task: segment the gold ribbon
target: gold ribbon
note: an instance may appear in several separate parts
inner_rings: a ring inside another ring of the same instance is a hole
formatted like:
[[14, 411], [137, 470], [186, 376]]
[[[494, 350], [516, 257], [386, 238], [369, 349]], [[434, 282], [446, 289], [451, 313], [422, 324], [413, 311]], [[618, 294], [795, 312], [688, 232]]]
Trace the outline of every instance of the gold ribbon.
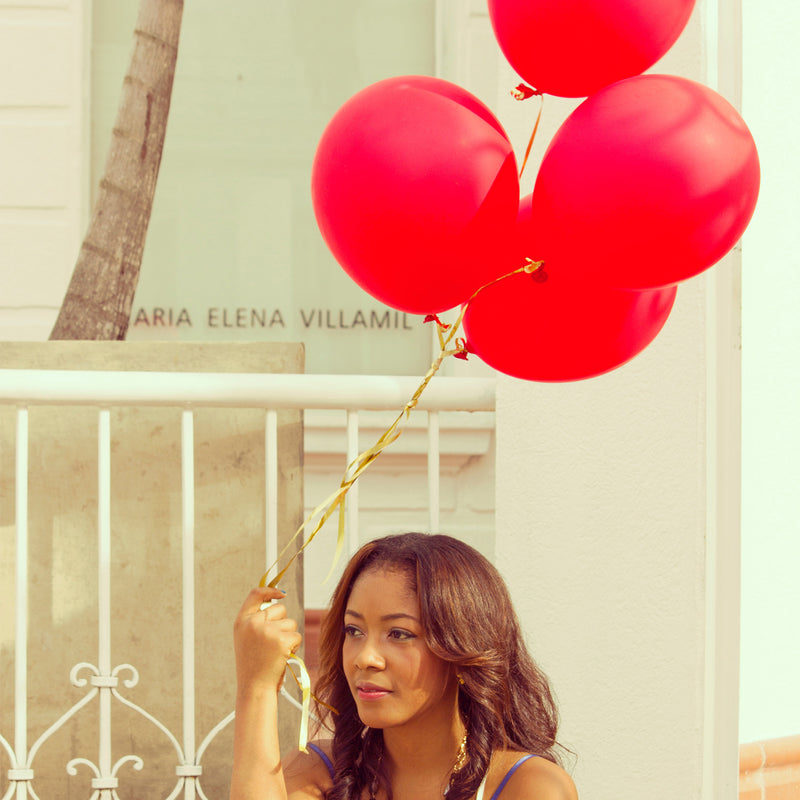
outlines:
[[523, 84], [519, 84], [515, 89], [511, 90], [511, 94], [517, 101], [523, 101], [528, 99], [533, 96], [538, 96], [540, 100], [539, 108], [536, 120], [523, 160], [518, 177], [521, 178], [524, 172], [538, 129], [542, 115], [544, 98], [543, 93]]
[[[459, 356], [467, 352], [465, 343], [456, 337], [469, 304], [480, 292], [500, 281], [520, 273], [536, 273], [545, 263], [527, 258], [524, 265], [483, 285], [463, 304], [456, 322], [452, 324], [444, 324], [433, 314], [425, 320], [436, 321], [440, 352], [429, 368], [415, 392], [395, 419], [374, 445], [356, 457], [347, 467], [337, 490], [316, 506], [297, 530], [273, 563], [262, 576], [258, 586], [276, 587], [296, 559], [309, 545], [336, 510], [340, 511], [335, 555], [326, 580], [330, 577], [343, 549], [345, 534], [344, 526], [345, 520], [344, 511], [346, 495], [350, 488], [387, 447], [399, 438], [403, 430], [402, 426], [416, 407], [422, 394], [438, 371], [444, 359], [449, 356]], [[284, 567], [268, 582], [269, 572], [278, 565], [288, 550], [310, 523], [321, 513], [320, 519], [300, 549], [294, 553]], [[455, 339], [457, 346], [451, 347]]]
[[[389, 427], [379, 438], [374, 445], [356, 457], [347, 467], [338, 489], [321, 502], [308, 516], [285, 546], [274, 563], [270, 566], [260, 580], [259, 585], [274, 587], [278, 584], [296, 559], [314, 539], [327, 520], [338, 510], [339, 516], [336, 551], [327, 579], [329, 578], [342, 552], [345, 536], [344, 526], [345, 522], [344, 509], [346, 495], [350, 488], [383, 451], [401, 435], [403, 422], [409, 418], [411, 412], [417, 405], [420, 397], [438, 370], [444, 358], [463, 351], [463, 346], [449, 349], [462, 320], [467, 306], [463, 307], [456, 324], [444, 327], [440, 322], [437, 329], [440, 345], [440, 353], [432, 364], [416, 391]], [[312, 521], [321, 514], [318, 522], [300, 549], [294, 553], [284, 567], [267, 583], [269, 573], [279, 563], [291, 546]], [[450, 332], [445, 338], [442, 328], [451, 328]]]
[[[532, 274], [542, 269], [544, 262], [526, 258], [523, 266], [495, 279], [476, 290], [463, 305], [454, 324], [443, 324], [436, 315], [429, 315], [425, 321], [436, 321], [440, 351], [412, 396], [392, 423], [374, 445], [356, 457], [347, 467], [338, 488], [311, 512], [261, 578], [259, 585], [274, 587], [279, 583], [297, 558], [314, 539], [329, 518], [338, 508], [339, 520], [335, 555], [326, 580], [330, 577], [342, 552], [345, 536], [344, 524], [345, 520], [344, 510], [346, 495], [350, 488], [383, 451], [401, 435], [403, 425], [417, 405], [422, 394], [439, 369], [444, 359], [449, 356], [465, 357], [467, 352], [466, 342], [456, 336], [460, 328], [469, 303], [484, 289], [511, 276], [522, 273]], [[299, 744], [301, 750], [307, 753], [308, 725], [310, 710], [310, 701], [312, 697], [334, 713], [338, 713], [335, 709], [320, 701], [311, 692], [308, 672], [302, 660], [293, 654], [287, 661], [287, 668], [301, 688], [303, 700]], [[270, 571], [278, 565], [291, 545], [318, 515], [322, 515], [304, 543], [275, 576], [267, 582]], [[300, 669], [299, 678], [288, 665], [294, 661]]]
[[[520, 272], [535, 273], [543, 267], [543, 262], [526, 258], [523, 266], [478, 288], [463, 305], [455, 323], [451, 325], [443, 324], [436, 315], [429, 315], [424, 321], [436, 321], [440, 351], [414, 394], [394, 421], [373, 446], [359, 455], [347, 466], [339, 487], [313, 510], [284, 547], [273, 564], [269, 566], [258, 585], [276, 587], [295, 560], [313, 540], [330, 517], [338, 510], [339, 514], [336, 548], [332, 564], [325, 581], [330, 578], [343, 550], [345, 537], [345, 498], [349, 489], [382, 452], [401, 435], [403, 421], [408, 419], [430, 381], [437, 372], [444, 358], [451, 355], [465, 359], [468, 351], [465, 341], [456, 337], [469, 304], [483, 289]], [[540, 103], [536, 120], [519, 173], [520, 179], [524, 171], [538, 130], [542, 114], [544, 98], [543, 93], [521, 83], [510, 93], [519, 101], [535, 96], [539, 97]], [[289, 549], [317, 515], [321, 515], [316, 525], [304, 543], [272, 580], [267, 583], [269, 572], [279, 564]], [[455, 338], [456, 347], [449, 348]], [[450, 330], [446, 337], [443, 333]]]

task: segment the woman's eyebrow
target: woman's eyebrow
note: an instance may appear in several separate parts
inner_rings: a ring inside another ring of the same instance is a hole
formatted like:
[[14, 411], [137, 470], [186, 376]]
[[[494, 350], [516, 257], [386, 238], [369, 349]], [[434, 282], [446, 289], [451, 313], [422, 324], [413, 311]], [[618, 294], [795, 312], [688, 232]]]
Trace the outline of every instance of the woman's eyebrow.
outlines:
[[[388, 614], [379, 617], [381, 621], [389, 621], [399, 619], [409, 619], [415, 622], [419, 623], [419, 620], [413, 615], [401, 612]], [[345, 609], [345, 616], [351, 616], [360, 619], [364, 619], [364, 615], [351, 609]]]

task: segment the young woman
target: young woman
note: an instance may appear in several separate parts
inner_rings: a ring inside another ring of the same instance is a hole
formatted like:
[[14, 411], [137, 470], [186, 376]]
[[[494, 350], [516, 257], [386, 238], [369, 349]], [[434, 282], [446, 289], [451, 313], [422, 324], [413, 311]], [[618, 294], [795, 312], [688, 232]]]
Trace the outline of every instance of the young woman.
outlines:
[[253, 589], [244, 604], [235, 623], [237, 691], [231, 800], [443, 800], [578, 800], [573, 781], [557, 762], [557, 713], [547, 681], [526, 650], [506, 586], [495, 568], [473, 548], [448, 536], [409, 533], [366, 543], [349, 562], [337, 587], [320, 635], [320, 674], [315, 692], [321, 702], [317, 711], [334, 738], [311, 743], [307, 754], [296, 752], [281, 764], [277, 733], [278, 694], [287, 658], [302, 641], [281, 603], [262, 609], [263, 602], [283, 596], [275, 589]]

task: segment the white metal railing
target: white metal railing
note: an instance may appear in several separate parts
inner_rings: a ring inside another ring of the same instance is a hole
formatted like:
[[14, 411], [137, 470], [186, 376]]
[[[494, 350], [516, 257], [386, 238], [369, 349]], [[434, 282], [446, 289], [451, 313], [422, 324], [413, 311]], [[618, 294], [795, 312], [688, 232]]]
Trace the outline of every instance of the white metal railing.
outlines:
[[[265, 416], [266, 551], [268, 564], [277, 558], [278, 443], [278, 409], [344, 409], [347, 413], [345, 453], [349, 464], [358, 454], [359, 410], [401, 410], [417, 388], [418, 379], [392, 376], [290, 375], [32, 370], [0, 370], [0, 404], [16, 406], [15, 526], [16, 542], [14, 709], [13, 746], [0, 730], [0, 744], [11, 764], [3, 800], [38, 798], [33, 785], [37, 752], [52, 735], [96, 697], [99, 704], [98, 761], [75, 753], [65, 768], [74, 775], [80, 765], [92, 770], [92, 800], [116, 799], [120, 767], [127, 763], [140, 770], [143, 760], [134, 753], [113, 759], [111, 749], [111, 704], [114, 699], [137, 712], [162, 731], [175, 748], [177, 782], [166, 800], [178, 797], [207, 799], [201, 784], [203, 753], [214, 738], [232, 720], [232, 713], [215, 725], [197, 745], [195, 709], [195, 627], [194, 615], [195, 542], [194, 409], [203, 407], [264, 408]], [[182, 661], [183, 730], [180, 738], [147, 711], [123, 696], [119, 685], [129, 688], [139, 682], [137, 667], [127, 664], [112, 666], [110, 598], [111, 566], [111, 425], [110, 408], [120, 406], [181, 407], [183, 652]], [[28, 740], [28, 558], [28, 476], [29, 406], [78, 405], [98, 408], [98, 650], [96, 666], [80, 656], [69, 677], [74, 687], [90, 687], [85, 695], [30, 744]], [[427, 388], [417, 407], [427, 414], [429, 518], [432, 531], [439, 528], [439, 411], [494, 411], [494, 380], [437, 377]], [[358, 501], [356, 484], [351, 491], [348, 509], [348, 548], [352, 551], [358, 544]]]

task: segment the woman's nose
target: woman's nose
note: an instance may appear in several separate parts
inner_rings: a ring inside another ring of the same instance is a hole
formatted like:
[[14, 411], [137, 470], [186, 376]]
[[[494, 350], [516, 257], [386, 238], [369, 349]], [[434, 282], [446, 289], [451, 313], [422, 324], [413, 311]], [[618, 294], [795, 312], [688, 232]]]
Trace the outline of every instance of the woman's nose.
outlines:
[[359, 670], [374, 669], [383, 669], [385, 666], [385, 661], [378, 647], [366, 638], [356, 654], [355, 661], [355, 665]]

